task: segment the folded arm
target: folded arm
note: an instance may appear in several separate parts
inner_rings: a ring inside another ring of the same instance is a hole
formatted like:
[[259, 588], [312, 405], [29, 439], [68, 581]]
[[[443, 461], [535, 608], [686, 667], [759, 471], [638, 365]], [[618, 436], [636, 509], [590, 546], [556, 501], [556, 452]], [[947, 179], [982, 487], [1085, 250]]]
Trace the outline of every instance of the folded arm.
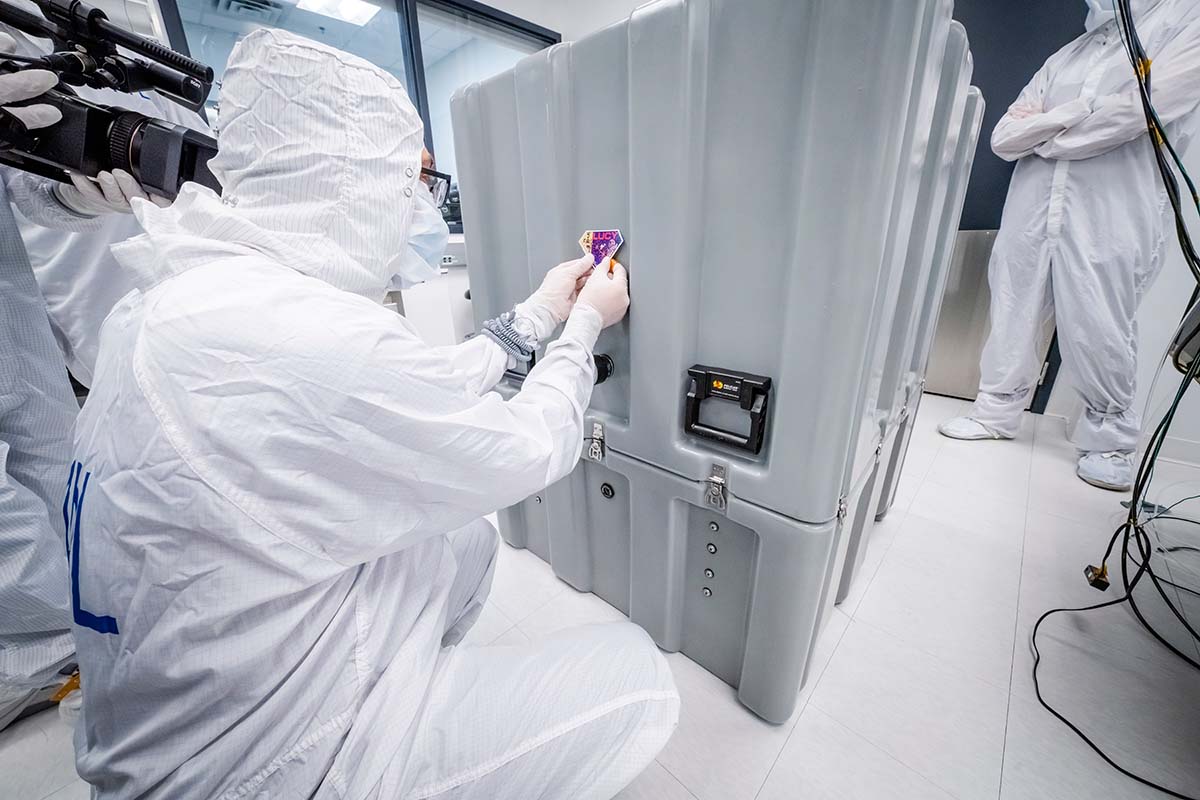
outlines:
[[[1085, 159], [1101, 155], [1149, 133], [1139, 89], [1135, 86], [1126, 91], [1098, 98], [1088, 116], [1036, 149], [1037, 154], [1047, 158], [1070, 160]], [[1194, 110], [1200, 102], [1200, 21], [1188, 26], [1168, 44], [1154, 61], [1152, 69], [1152, 102], [1163, 125], [1168, 125]]]

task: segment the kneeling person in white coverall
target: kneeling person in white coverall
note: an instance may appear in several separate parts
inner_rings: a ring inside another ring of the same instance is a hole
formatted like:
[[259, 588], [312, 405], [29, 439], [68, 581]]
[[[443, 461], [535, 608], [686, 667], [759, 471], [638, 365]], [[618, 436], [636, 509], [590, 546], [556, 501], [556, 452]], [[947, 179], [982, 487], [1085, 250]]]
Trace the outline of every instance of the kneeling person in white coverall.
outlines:
[[[982, 355], [980, 390], [970, 415], [942, 422], [940, 433], [958, 439], [1013, 438], [1039, 379], [1041, 364], [1037, 346], [1044, 321], [1055, 317], [1064, 364], [1086, 406], [1073, 440], [1079, 451], [1078, 476], [1094, 485], [1119, 491], [1130, 488], [1140, 420], [1134, 405], [1137, 349], [1135, 315], [1138, 304], [1172, 248], [1178, 247], [1165, 221], [1170, 209], [1151, 145], [1141, 99], [1110, 0], [1088, 0], [1087, 32], [1051, 57], [995, 127], [992, 148], [1003, 159], [1017, 161], [989, 269], [992, 327]], [[1200, 0], [1130, 0], [1138, 34], [1152, 60], [1152, 100], [1177, 152], [1184, 153], [1194, 131], [1200, 94]]]
[[645, 632], [629, 623], [579, 628], [519, 647], [456, 646], [484, 603], [496, 557], [497, 533], [480, 517], [536, 492], [570, 472], [581, 452], [583, 416], [594, 381], [592, 350], [601, 328], [621, 320], [628, 304], [625, 273], [574, 261], [550, 271], [538, 292], [497, 323], [500, 337], [530, 347], [567, 323], [511, 401], [489, 392], [513, 358], [495, 339], [482, 336], [452, 348], [428, 348], [409, 323], [379, 304], [400, 266], [420, 181], [421, 122], [398, 80], [360, 59], [283, 32], [258, 30], [235, 46], [222, 82], [219, 155], [211, 164], [224, 195], [189, 184], [170, 208], [134, 201], [145, 234], [113, 249], [139, 285], [104, 321], [95, 383], [79, 419], [67, 509], [76, 627], [84, 703], [76, 733], [77, 767], [101, 798], [608, 798], [650, 764], [676, 725], [679, 701], [667, 663]]

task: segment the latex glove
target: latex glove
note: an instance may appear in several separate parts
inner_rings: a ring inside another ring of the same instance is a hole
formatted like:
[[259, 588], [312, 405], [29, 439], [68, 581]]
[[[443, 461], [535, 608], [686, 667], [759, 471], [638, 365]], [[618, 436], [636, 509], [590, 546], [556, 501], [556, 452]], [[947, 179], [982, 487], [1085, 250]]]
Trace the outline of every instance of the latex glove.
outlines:
[[[61, 112], [53, 106], [45, 104], [36, 104], [24, 106], [14, 106], [10, 104], [34, 98], [44, 93], [58, 84], [58, 77], [50, 71], [39, 69], [28, 69], [17, 72], [0, 75], [0, 108], [17, 119], [29, 130], [44, 128], [59, 122], [62, 117]], [[17, 51], [15, 42], [11, 35], [0, 33], [0, 52], [11, 53]]]
[[131, 213], [131, 201], [136, 198], [153, 202], [163, 208], [171, 204], [164, 198], [147, 194], [131, 174], [122, 170], [114, 170], [110, 172], [100, 172], [94, 181], [78, 173], [68, 173], [72, 185], [62, 184], [55, 187], [56, 195], [62, 204], [75, 213], [85, 216], [95, 216], [114, 213]]
[[612, 260], [610, 273], [610, 261], [606, 259], [601, 265], [597, 266], [580, 291], [575, 306], [574, 313], [586, 310], [594, 311], [599, 315], [603, 327], [607, 328], [621, 321], [625, 316], [630, 303], [628, 288], [628, 278], [626, 270], [619, 262]]
[[558, 326], [567, 319], [573, 308], [580, 290], [593, 268], [593, 257], [588, 255], [578, 259], [560, 264], [549, 271], [537, 291], [514, 309], [519, 322], [526, 323], [535, 339], [542, 341], [551, 335]]

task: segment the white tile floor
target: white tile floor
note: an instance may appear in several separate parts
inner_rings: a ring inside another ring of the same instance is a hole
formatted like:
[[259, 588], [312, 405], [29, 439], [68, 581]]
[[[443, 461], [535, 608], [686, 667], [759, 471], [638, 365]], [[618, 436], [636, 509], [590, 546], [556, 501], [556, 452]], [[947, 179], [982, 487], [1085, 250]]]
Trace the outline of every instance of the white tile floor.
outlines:
[[[1115, 773], [1038, 705], [1033, 693], [1029, 634], [1039, 613], [1053, 606], [1095, 602], [1102, 597], [1082, 582], [1082, 566], [1098, 559], [1118, 516], [1121, 496], [1086, 487], [1073, 475], [1073, 450], [1063, 438], [1062, 420], [1030, 417], [1016, 441], [963, 443], [943, 439], [935, 433], [935, 423], [964, 409], [967, 404], [931, 396], [924, 400], [895, 508], [873, 533], [861, 577], [822, 635], [812, 674], [795, 716], [781, 727], [763, 723], [737, 704], [733, 690], [679, 654], [669, 656], [683, 699], [680, 727], [656, 763], [620, 796], [625, 800], [984, 800], [1136, 800], [1163, 796]], [[1200, 679], [1146, 637], [1124, 610], [1047, 624], [1043, 666], [1045, 693], [1127, 765], [1192, 794], [1200, 791]], [[516, 642], [576, 623], [621, 617], [600, 599], [571, 590], [531, 553], [504, 547], [490, 603], [469, 638], [478, 642]], [[72, 772], [70, 733], [51, 711], [0, 735], [0, 800], [79, 800], [88, 793]], [[1200, 492], [1200, 472], [1171, 465], [1170, 477]]]

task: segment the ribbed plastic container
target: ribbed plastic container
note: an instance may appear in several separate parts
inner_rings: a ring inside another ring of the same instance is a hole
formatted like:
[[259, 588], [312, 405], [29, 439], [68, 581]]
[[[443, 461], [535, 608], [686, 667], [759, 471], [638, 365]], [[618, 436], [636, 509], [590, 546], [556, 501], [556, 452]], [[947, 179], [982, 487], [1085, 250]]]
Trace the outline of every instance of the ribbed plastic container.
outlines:
[[[596, 351], [612, 357], [616, 372], [594, 392], [584, 434], [604, 441], [568, 478], [499, 515], [503, 536], [545, 558], [561, 578], [623, 609], [667, 650], [683, 652], [734, 686], [745, 704], [767, 720], [783, 722], [794, 708], [816, 637], [832, 604], [846, 560], [847, 529], [870, 505], [869, 473], [853, 472], [886, 298], [896, 262], [888, 245], [900, 201], [916, 206], [923, 172], [908, 163], [940, 89], [941, 61], [951, 29], [950, 0], [662, 0], [593, 35], [534, 54], [506, 72], [456, 92], [452, 107], [474, 312], [478, 322], [503, 312], [533, 292], [548, 269], [578, 253], [577, 241], [584, 230], [620, 228], [627, 243], [617, 257], [629, 268], [632, 304], [628, 320], [603, 333]], [[520, 384], [513, 378], [499, 388], [508, 395]]]
[[912, 422], [918, 412], [934, 337], [953, 255], [958, 223], [960, 219], [985, 107], [984, 99], [976, 88], [971, 87], [968, 97], [968, 105], [958, 143], [959, 158], [965, 159], [965, 168], [958, 170], [948, 192], [949, 200], [933, 241], [932, 271], [920, 294], [920, 312], [909, 347], [903, 355], [907, 362], [898, 383], [897, 396], [901, 408], [894, 447], [883, 455], [880, 468], [883, 475], [880, 502], [876, 510], [877, 519], [884, 517], [894, 501], [896, 486], [902, 471], [912, 431]]
[[[965, 28], [955, 21], [941, 44], [943, 57], [929, 59], [938, 71], [929, 82], [934, 90], [923, 95], [917, 131], [910, 144], [910, 155], [907, 162], [910, 178], [901, 183], [910, 193], [896, 204], [889, 241], [885, 292], [881, 290], [878, 316], [879, 326], [866, 393], [862, 431], [873, 433], [871, 450], [856, 449], [853, 474], [875, 470], [894, 447], [900, 419], [907, 398], [901, 389], [910, 370], [916, 330], [933, 270], [933, 255], [947, 206], [953, 199], [949, 191], [961, 174], [970, 172], [971, 160], [957, 148], [967, 114], [968, 96], [973, 67]], [[848, 549], [837, 600], [845, 599], [864, 559], [876, 514], [863, 513], [848, 534]], [[873, 490], [884, 488], [882, 480], [871, 480]], [[867, 504], [877, 509], [879, 496]]]

